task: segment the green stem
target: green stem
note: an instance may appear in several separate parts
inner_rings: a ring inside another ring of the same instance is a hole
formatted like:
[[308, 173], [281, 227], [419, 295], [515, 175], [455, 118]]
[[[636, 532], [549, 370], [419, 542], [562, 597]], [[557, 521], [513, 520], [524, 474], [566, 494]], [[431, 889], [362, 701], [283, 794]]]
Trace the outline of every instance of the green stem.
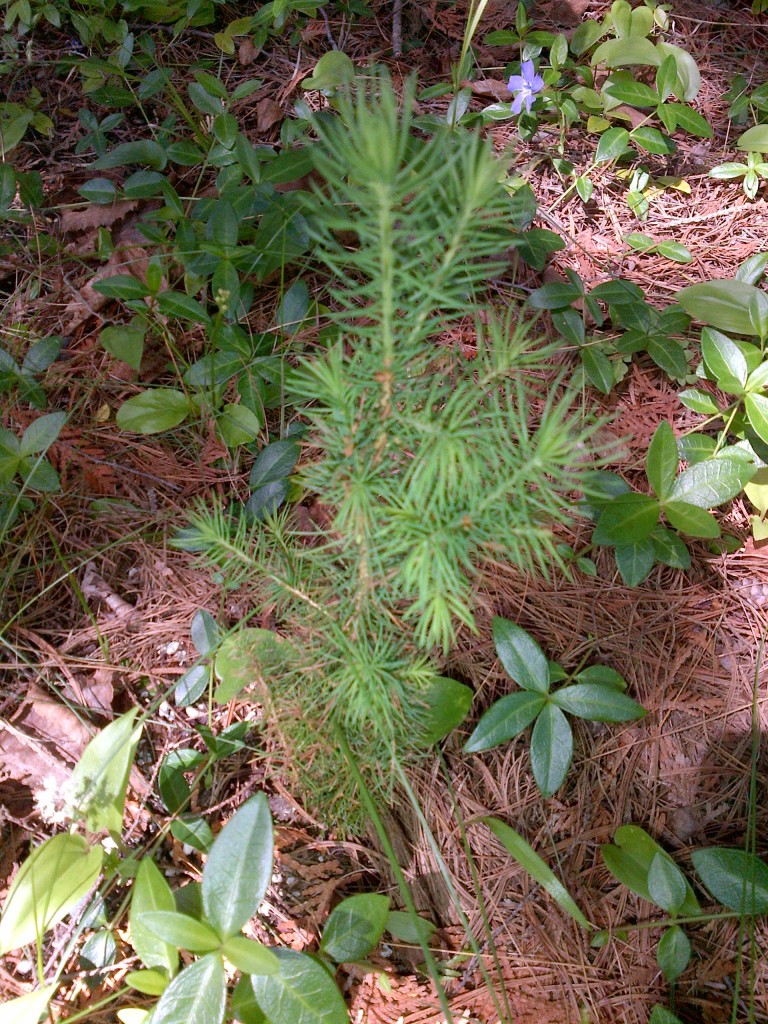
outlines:
[[[411, 893], [384, 825], [368, 788], [361, 774], [355, 757], [347, 741], [345, 734], [338, 724], [334, 724], [334, 732], [341, 751], [359, 788], [362, 800], [370, 816], [377, 834], [391, 867], [408, 913], [415, 919], [419, 916]], [[446, 993], [440, 979], [439, 968], [427, 941], [420, 938], [419, 943], [431, 979], [436, 989], [442, 1012], [445, 1017], [446, 1024], [453, 1024], [453, 1019]]]

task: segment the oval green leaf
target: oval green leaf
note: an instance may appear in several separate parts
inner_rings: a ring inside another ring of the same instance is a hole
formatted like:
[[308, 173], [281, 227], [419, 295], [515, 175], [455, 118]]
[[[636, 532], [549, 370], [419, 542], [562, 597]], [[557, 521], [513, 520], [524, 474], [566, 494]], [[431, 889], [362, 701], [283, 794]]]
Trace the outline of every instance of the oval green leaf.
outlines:
[[344, 899], [331, 913], [325, 926], [319, 951], [338, 963], [361, 960], [368, 956], [378, 943], [386, 928], [390, 905], [389, 897], [377, 894], [359, 894]]
[[190, 400], [183, 392], [168, 388], [158, 388], [145, 391], [127, 400], [118, 411], [116, 418], [117, 425], [123, 430], [143, 434], [154, 434], [176, 427], [189, 416], [193, 408]]
[[103, 854], [101, 846], [91, 846], [83, 837], [68, 833], [59, 833], [38, 846], [21, 866], [8, 892], [0, 921], [0, 956], [38, 939], [79, 903], [97, 881], [101, 870]]
[[539, 714], [531, 736], [530, 754], [533, 773], [540, 791], [545, 798], [551, 797], [564, 781], [571, 763], [573, 751], [573, 738], [571, 728], [563, 712], [553, 703], [547, 703]]
[[768, 913], [768, 865], [752, 854], [741, 849], [721, 848], [711, 848], [695, 851], [692, 855], [693, 864], [707, 889], [716, 900], [731, 910], [748, 915]]
[[280, 964], [280, 973], [276, 975], [250, 977], [256, 1002], [270, 1021], [289, 1022], [293, 1024], [350, 1024], [345, 1003], [332, 977], [324, 967], [308, 955], [288, 949], [276, 949], [275, 954]]
[[547, 693], [549, 686], [549, 670], [547, 660], [536, 641], [522, 628], [508, 620], [498, 616], [493, 619], [492, 626], [495, 648], [503, 667], [513, 680], [526, 690], [542, 693]]
[[526, 691], [506, 695], [493, 704], [481, 718], [464, 747], [465, 752], [474, 753], [490, 749], [519, 735], [536, 717], [544, 706], [547, 698], [541, 693]]
[[273, 832], [271, 815], [266, 794], [259, 793], [242, 805], [217, 837], [210, 851], [203, 871], [202, 888], [203, 903], [207, 917], [223, 938], [237, 934], [256, 912], [264, 897], [271, 879], [273, 863]]
[[226, 998], [226, 983], [221, 958], [217, 955], [208, 955], [182, 970], [166, 989], [152, 1012], [152, 1024], [221, 1024], [224, 1018]]

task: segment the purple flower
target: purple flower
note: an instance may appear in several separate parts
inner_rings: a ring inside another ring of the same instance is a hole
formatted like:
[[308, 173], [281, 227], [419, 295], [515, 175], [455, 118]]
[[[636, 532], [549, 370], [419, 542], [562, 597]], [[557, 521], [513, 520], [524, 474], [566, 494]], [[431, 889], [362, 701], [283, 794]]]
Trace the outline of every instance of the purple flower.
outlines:
[[543, 77], [535, 73], [534, 65], [532, 60], [522, 61], [520, 75], [514, 75], [510, 77], [507, 87], [509, 91], [515, 94], [511, 106], [512, 114], [520, 115], [524, 104], [526, 109], [526, 113], [530, 113], [531, 107], [537, 94], [543, 89], [544, 85]]

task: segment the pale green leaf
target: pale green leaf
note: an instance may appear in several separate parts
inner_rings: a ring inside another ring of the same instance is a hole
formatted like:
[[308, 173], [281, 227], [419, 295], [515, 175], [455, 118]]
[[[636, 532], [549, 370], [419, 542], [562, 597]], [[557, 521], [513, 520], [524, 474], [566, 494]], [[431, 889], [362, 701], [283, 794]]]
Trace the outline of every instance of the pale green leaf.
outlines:
[[539, 883], [558, 904], [565, 911], [582, 927], [589, 930], [594, 928], [563, 885], [546, 863], [532, 848], [520, 834], [500, 820], [492, 817], [484, 817], [479, 820], [488, 826], [507, 851], [534, 880]]
[[657, 853], [652, 860], [648, 875], [648, 890], [653, 902], [667, 912], [675, 914], [679, 911], [685, 900], [686, 893], [685, 878], [675, 863], [669, 858]]
[[4, 1024], [36, 1024], [47, 1010], [49, 1002], [58, 988], [58, 984], [52, 984], [25, 995], [0, 1004], [0, 1018]]
[[689, 315], [722, 331], [753, 335], [754, 330], [749, 313], [749, 301], [757, 290], [755, 286], [739, 280], [724, 279], [700, 283], [684, 288], [676, 293], [676, 299]]
[[152, 1024], [221, 1024], [224, 1018], [226, 998], [226, 984], [222, 961], [219, 955], [208, 955], [196, 961], [181, 971], [164, 992], [152, 1013]]
[[116, 418], [117, 425], [123, 430], [143, 434], [152, 434], [171, 429], [184, 421], [192, 411], [192, 402], [182, 391], [164, 387], [145, 391], [127, 400], [119, 409]]
[[82, 836], [60, 832], [37, 847], [24, 862], [16, 875], [6, 898], [0, 923], [0, 956], [36, 940], [74, 908], [87, 894], [97, 881], [101, 870], [103, 855], [101, 845], [91, 846]]
[[139, 710], [134, 708], [99, 731], [87, 745], [73, 772], [71, 785], [76, 806], [84, 816], [88, 829], [95, 833], [104, 830], [119, 834], [122, 830], [124, 805], [129, 776], [136, 748], [143, 728], [134, 724]]
[[161, 871], [148, 855], [141, 860], [132, 891], [129, 920], [131, 942], [135, 952], [147, 968], [158, 967], [165, 968], [171, 976], [175, 974], [178, 964], [177, 950], [161, 940], [147, 927], [144, 919], [147, 914], [154, 911], [172, 911], [176, 909], [173, 893]]
[[209, 924], [173, 910], [146, 911], [142, 922], [148, 930], [168, 945], [201, 953], [208, 953], [221, 947], [221, 938]]

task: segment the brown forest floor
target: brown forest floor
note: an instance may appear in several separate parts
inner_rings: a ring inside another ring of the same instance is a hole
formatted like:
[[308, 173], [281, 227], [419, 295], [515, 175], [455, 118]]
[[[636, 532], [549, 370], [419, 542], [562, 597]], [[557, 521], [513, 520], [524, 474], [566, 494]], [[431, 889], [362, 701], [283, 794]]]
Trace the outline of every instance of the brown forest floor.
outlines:
[[[460, 757], [454, 740], [445, 753], [464, 819], [492, 813], [510, 822], [554, 865], [592, 920], [603, 927], [646, 917], [649, 908], [610, 878], [598, 852], [623, 822], [641, 823], [684, 863], [695, 846], [743, 843], [748, 805], [752, 693], [768, 603], [768, 551], [748, 543], [735, 555], [711, 556], [701, 544], [688, 575], [658, 567], [638, 589], [624, 588], [607, 558], [598, 555], [598, 577], [527, 579], [501, 565], [488, 566], [479, 598], [480, 636], [464, 636], [449, 667], [476, 686], [485, 705], [504, 690], [490, 638], [490, 616], [502, 613], [531, 631], [550, 656], [572, 668], [588, 653], [621, 671], [650, 714], [637, 725], [577, 727], [576, 758], [564, 790], [546, 804], [535, 790], [523, 742], [477, 757]], [[71, 338], [53, 407], [81, 404], [52, 454], [65, 484], [47, 521], [38, 523], [34, 553], [17, 569], [10, 635], [23, 660], [3, 663], [0, 715], [23, 734], [14, 748], [3, 731], [1, 879], [24, 855], [28, 833], [45, 834], [25, 787], [40, 774], [39, 744], [52, 742], [75, 757], [81, 736], [52, 691], [91, 707], [123, 709], [165, 688], [195, 656], [188, 637], [191, 618], [203, 606], [233, 625], [247, 608], [247, 595], [222, 597], [209, 576], [164, 543], [195, 495], [236, 492], [244, 478], [219, 468], [225, 451], [213, 436], [186, 451], [152, 438], [133, 440], [98, 418], [102, 407], [113, 407], [126, 385], [98, 345], [92, 293], [82, 287], [95, 268], [88, 261], [103, 210], [63, 211], [57, 226], [73, 260], [66, 265], [39, 263], [32, 237], [2, 268], [6, 323], [21, 321]], [[676, 289], [697, 281], [731, 276], [742, 259], [768, 246], [766, 201], [747, 202], [736, 183], [710, 181], [705, 168], [730, 157], [725, 92], [739, 69], [758, 84], [767, 77], [768, 20], [736, 5], [675, 3], [673, 40], [691, 51], [703, 72], [697, 107], [715, 127], [714, 142], [682, 142], [670, 169], [690, 182], [690, 196], [670, 190], [655, 198], [644, 226], [632, 216], [613, 172], [594, 173], [595, 193], [587, 206], [574, 197], [552, 214], [568, 243], [547, 272], [547, 280], [568, 265], [593, 285], [617, 267], [662, 306]], [[655, 961], [656, 932], [637, 932], [598, 951], [480, 828], [468, 828], [514, 1017], [519, 1024], [573, 1024], [580, 1021], [641, 1024], [667, 991]], [[266, 909], [274, 927], [294, 948], [311, 948], [330, 907], [342, 894], [386, 885], [384, 865], [368, 840], [341, 843], [307, 813], [275, 777], [281, 754], [271, 750], [269, 760], [245, 760], [215, 779], [204, 808], [224, 817], [257, 787], [267, 784], [278, 829], [278, 875]], [[397, 78], [417, 69], [423, 86], [446, 80], [463, 32], [464, 6], [442, 11], [426, 2], [405, 4], [404, 38], [413, 44], [401, 61], [391, 59], [391, 7], [380, 3], [377, 18], [347, 27], [331, 19], [329, 29], [355, 62], [384, 60]], [[649, 364], [635, 361], [624, 382], [603, 403], [623, 444], [619, 471], [638, 478], [650, 437], [662, 418], [681, 430], [690, 424], [671, 383]], [[678, 984], [678, 1011], [685, 1022], [728, 1020], [739, 937], [737, 924], [721, 923], [690, 928], [695, 960]], [[352, 1022], [430, 1024], [441, 1019], [434, 994], [404, 950], [378, 960], [391, 971], [391, 991], [385, 993], [372, 977], [347, 979]], [[277, 106], [288, 113], [313, 65], [328, 46], [324, 21], [309, 24], [299, 60], [280, 39], [247, 69], [265, 81], [253, 100], [253, 141], [275, 142]], [[60, 206], [74, 202], [90, 161], [72, 156], [77, 134], [75, 84], [37, 81], [58, 114], [55, 141], [23, 148], [28, 169], [38, 168]], [[479, 913], [447, 788], [436, 769], [424, 768], [416, 785], [473, 927], [481, 934]], [[472, 961], [447, 987], [457, 1019], [490, 1024], [498, 1017]], [[188, 743], [190, 715], [165, 704], [151, 731], [152, 749], [137, 767], [149, 784], [164, 750]], [[622, 234], [634, 230], [681, 240], [695, 257], [683, 268], [656, 256], [620, 255]], [[600, 16], [607, 4], [557, 0], [535, 9], [536, 27], [568, 30], [584, 16]], [[763, 954], [755, 965], [756, 1020], [768, 1020], [767, 927], [762, 921], [757, 936]], [[563, 190], [547, 162], [538, 162], [530, 179], [545, 213]], [[142, 259], [127, 208], [110, 225], [128, 248], [122, 259]], [[758, 835], [765, 855], [768, 818], [765, 751], [759, 764]], [[0, 969], [0, 992], [18, 994], [29, 977], [10, 957]], [[513, 5], [492, 3], [478, 35], [511, 25]], [[434, 871], [428, 848], [416, 840], [408, 852], [411, 877]], [[175, 64], [215, 48], [200, 35], [174, 45]], [[135, 507], [93, 517], [86, 506], [94, 496], [126, 499]], [[197, 876], [200, 858], [173, 850], [178, 876]], [[726, 525], [747, 538], [748, 510], [737, 500]], [[574, 132], [567, 155], [585, 165], [592, 143]], [[448, 919], [439, 933], [441, 948], [456, 951], [463, 937]], [[768, 730], [767, 669], [759, 668], [760, 726]], [[544, 134], [518, 151], [523, 166], [550, 145]], [[138, 790], [128, 809], [137, 835], [147, 825]], [[258, 719], [258, 710], [239, 703], [221, 719]], [[81, 988], [69, 992], [70, 1010], [99, 996]], [[91, 564], [97, 575], [84, 584], [82, 563], [96, 547], [103, 551]], [[488, 79], [502, 79], [482, 45], [478, 53]], [[500, 150], [513, 139], [513, 128], [491, 128]], [[275, 305], [266, 288], [261, 308]]]

